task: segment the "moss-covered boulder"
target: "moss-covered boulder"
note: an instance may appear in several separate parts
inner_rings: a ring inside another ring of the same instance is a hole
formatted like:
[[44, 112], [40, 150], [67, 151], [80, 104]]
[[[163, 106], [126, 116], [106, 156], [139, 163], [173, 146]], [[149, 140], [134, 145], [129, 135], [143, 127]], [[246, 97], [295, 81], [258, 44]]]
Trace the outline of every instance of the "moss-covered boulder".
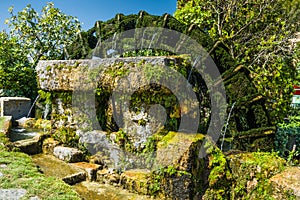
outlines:
[[221, 154], [214, 150], [211, 155], [215, 161], [211, 166], [210, 164], [211, 171], [209, 177], [209, 186], [202, 199], [270, 199], [292, 199], [296, 197], [290, 191], [291, 187], [280, 188], [277, 179], [285, 168], [285, 160], [281, 158], [275, 153], [254, 152], [254, 153], [239, 153], [226, 156]]

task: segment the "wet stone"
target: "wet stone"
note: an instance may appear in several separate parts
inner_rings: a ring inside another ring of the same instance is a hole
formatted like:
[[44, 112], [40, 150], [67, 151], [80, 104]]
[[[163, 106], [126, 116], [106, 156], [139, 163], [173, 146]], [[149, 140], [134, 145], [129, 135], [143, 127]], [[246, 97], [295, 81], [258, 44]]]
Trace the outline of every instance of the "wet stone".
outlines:
[[132, 170], [128, 170], [122, 173], [121, 175], [121, 179], [120, 183], [124, 189], [126, 189], [133, 192], [139, 192], [137, 193], [146, 195], [149, 194], [149, 180], [150, 172], [147, 170], [139, 169], [136, 169]]
[[81, 162], [77, 163], [73, 163], [72, 165], [81, 169], [85, 170], [87, 174], [87, 177], [89, 181], [95, 181], [96, 179], [96, 175], [97, 171], [102, 167], [100, 165], [94, 164], [84, 162]]
[[73, 184], [79, 183], [86, 180], [86, 173], [82, 172], [78, 172], [78, 173], [67, 176], [62, 179], [64, 182], [70, 185], [75, 185]]
[[106, 169], [104, 169], [97, 172], [97, 181], [101, 183], [116, 185], [119, 184], [120, 180], [120, 175], [114, 171], [112, 170]]
[[68, 162], [80, 162], [82, 160], [83, 156], [83, 152], [77, 149], [68, 147], [59, 146], [54, 148], [54, 153], [53, 151], [54, 156], [61, 160]]
[[42, 152], [42, 141], [43, 137], [40, 135], [38, 135], [31, 139], [28, 139], [17, 141], [13, 143], [15, 147], [19, 148], [21, 151], [27, 154], [32, 155], [38, 154]]

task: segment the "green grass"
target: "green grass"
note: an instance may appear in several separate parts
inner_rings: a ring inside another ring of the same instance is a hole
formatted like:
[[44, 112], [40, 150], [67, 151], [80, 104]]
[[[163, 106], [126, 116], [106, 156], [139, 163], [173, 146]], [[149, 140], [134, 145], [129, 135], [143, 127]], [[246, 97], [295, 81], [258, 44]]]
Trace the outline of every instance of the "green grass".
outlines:
[[23, 153], [15, 152], [0, 151], [0, 165], [6, 165], [6, 167], [0, 167], [0, 171], [3, 175], [0, 179], [0, 188], [4, 189], [17, 188], [22, 188], [27, 190], [26, 196], [21, 199], [28, 199], [31, 197], [37, 196], [41, 199], [50, 200], [58, 200], [56, 199], [64, 200], [71, 199], [73, 200], [80, 199], [77, 193], [70, 186], [66, 184], [62, 181], [56, 178], [51, 177], [47, 177], [40, 173], [34, 164], [29, 156]]

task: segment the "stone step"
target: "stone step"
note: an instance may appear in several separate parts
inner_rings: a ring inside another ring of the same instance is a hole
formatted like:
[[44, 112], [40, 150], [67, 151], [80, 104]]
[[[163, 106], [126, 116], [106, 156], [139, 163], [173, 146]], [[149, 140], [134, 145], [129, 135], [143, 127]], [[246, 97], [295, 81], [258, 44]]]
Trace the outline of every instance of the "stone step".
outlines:
[[55, 147], [53, 152], [54, 156], [61, 160], [68, 162], [78, 162], [82, 161], [83, 157], [83, 152], [75, 148], [66, 147], [62, 146], [57, 146]]
[[52, 176], [61, 179], [67, 183], [71, 185], [85, 181], [87, 177], [87, 173], [84, 170], [74, 166], [73, 165], [60, 160], [57, 158], [51, 155], [41, 154], [36, 155], [32, 156], [33, 162], [40, 168], [41, 172], [45, 174], [47, 176]]
[[90, 181], [95, 181], [97, 177], [97, 171], [102, 168], [102, 166], [95, 164], [88, 163], [86, 162], [80, 162], [78, 163], [72, 163], [71, 165], [78, 168], [83, 170], [85, 171], [87, 175], [87, 179]]
[[120, 184], [123, 188], [133, 192], [136, 192], [140, 194], [146, 195], [150, 194], [149, 183], [151, 182], [150, 179], [150, 172], [149, 170], [139, 169], [133, 169], [135, 170], [130, 170], [124, 171], [121, 175], [120, 180]]
[[13, 145], [17, 148], [18, 148], [23, 152], [27, 154], [32, 155], [38, 154], [42, 152], [42, 143], [43, 139], [47, 136], [39, 134], [38, 135], [30, 139], [27, 139], [14, 142]]

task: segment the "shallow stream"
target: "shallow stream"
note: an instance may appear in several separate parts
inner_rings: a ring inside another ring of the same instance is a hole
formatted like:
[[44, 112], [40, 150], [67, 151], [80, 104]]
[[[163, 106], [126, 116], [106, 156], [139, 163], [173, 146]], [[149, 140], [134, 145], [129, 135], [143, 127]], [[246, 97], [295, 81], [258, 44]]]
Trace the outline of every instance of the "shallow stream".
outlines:
[[25, 128], [27, 129], [21, 128], [13, 128], [10, 133], [10, 140], [11, 142], [15, 142], [21, 140], [29, 139], [35, 137], [40, 132], [42, 131], [39, 129], [33, 129]]
[[[72, 186], [80, 196], [83, 200], [149, 200], [152, 198], [132, 193], [131, 193], [123, 189], [106, 184], [102, 184], [95, 182], [85, 181]], [[62, 178], [71, 174], [76, 173], [76, 169], [75, 169], [68, 164], [62, 161], [51, 155], [40, 154], [32, 156], [33, 161], [40, 169], [46, 176], [53, 176], [61, 179]]]

